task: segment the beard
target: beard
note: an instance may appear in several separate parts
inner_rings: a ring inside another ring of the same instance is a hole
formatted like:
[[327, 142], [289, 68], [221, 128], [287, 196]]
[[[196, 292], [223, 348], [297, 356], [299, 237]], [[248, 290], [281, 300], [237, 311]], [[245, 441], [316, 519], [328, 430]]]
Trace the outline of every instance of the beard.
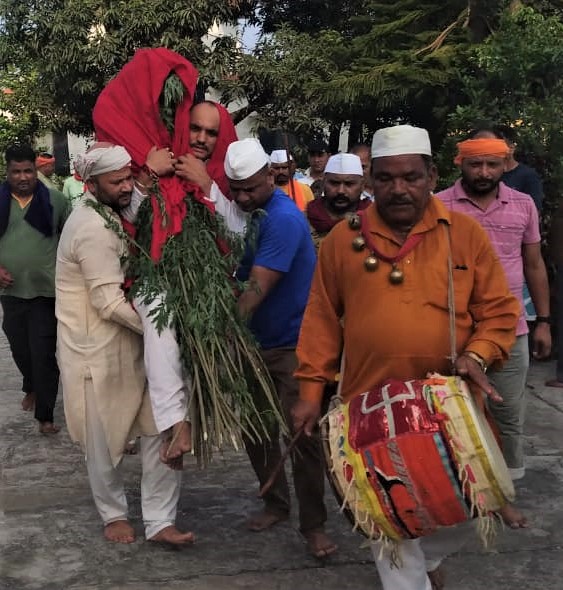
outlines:
[[194, 147], [198, 151], [193, 155], [197, 158], [203, 161], [206, 161], [210, 156], [209, 151], [206, 145], [195, 142], [189, 145], [194, 151]]
[[327, 206], [329, 210], [336, 214], [343, 214], [349, 211], [354, 208], [357, 204], [357, 202], [353, 201], [349, 198], [343, 195], [338, 195], [333, 198], [327, 198], [325, 194], [325, 201]]
[[284, 185], [289, 183], [289, 176], [284, 174], [280, 174], [275, 177], [275, 184], [278, 185]]
[[469, 188], [473, 194], [478, 195], [485, 195], [490, 193], [496, 189], [500, 183], [500, 179], [496, 180], [492, 179], [482, 179], [470, 180], [462, 176], [463, 184]]

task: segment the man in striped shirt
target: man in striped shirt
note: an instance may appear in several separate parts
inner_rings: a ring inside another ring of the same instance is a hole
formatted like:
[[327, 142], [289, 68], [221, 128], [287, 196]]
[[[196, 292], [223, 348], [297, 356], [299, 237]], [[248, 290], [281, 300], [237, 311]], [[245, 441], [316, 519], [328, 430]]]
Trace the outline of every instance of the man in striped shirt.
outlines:
[[[486, 231], [503, 267], [512, 293], [521, 303], [521, 312], [516, 333], [517, 339], [511, 351], [509, 359], [500, 370], [489, 371], [488, 377], [503, 399], [500, 403], [489, 400], [489, 408], [499, 429], [504, 456], [514, 480], [520, 479], [525, 475], [523, 440], [526, 377], [529, 365], [528, 332], [522, 296], [524, 280], [527, 282], [537, 314], [536, 323], [532, 337], [534, 358], [545, 358], [549, 356], [551, 347], [549, 308], [549, 287], [545, 265], [541, 255], [539, 226], [537, 209], [531, 196], [515, 190], [501, 182], [509, 149], [505, 140], [477, 134], [474, 138], [459, 143], [455, 163], [460, 167], [461, 177], [454, 185], [436, 195], [451, 210], [467, 214], [477, 220]], [[512, 506], [507, 506], [502, 514], [504, 521], [515, 529], [526, 525], [526, 518]]]

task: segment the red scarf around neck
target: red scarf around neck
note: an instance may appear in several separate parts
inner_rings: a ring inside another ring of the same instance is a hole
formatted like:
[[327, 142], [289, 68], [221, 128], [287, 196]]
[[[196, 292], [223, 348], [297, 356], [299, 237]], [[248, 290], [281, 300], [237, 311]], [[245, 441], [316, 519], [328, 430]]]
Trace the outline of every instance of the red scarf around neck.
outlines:
[[[310, 224], [317, 232], [324, 233], [328, 232], [338, 223], [343, 220], [340, 218], [334, 218], [330, 216], [325, 205], [323, 197], [319, 199], [316, 199], [308, 203], [306, 211], [307, 218]], [[367, 208], [371, 203], [371, 201], [367, 199], [362, 199], [357, 203], [357, 207], [356, 211], [361, 211]]]

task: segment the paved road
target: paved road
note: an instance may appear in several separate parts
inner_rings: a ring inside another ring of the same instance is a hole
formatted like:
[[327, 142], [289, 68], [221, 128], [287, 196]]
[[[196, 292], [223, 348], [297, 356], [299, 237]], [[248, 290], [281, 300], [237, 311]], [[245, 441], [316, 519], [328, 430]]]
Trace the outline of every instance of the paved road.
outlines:
[[[20, 381], [2, 333], [0, 343], [0, 590], [156, 590], [161, 588], [191, 590], [337, 590], [380, 589], [370, 551], [362, 546], [363, 539], [352, 531], [327, 492], [330, 509], [329, 529], [340, 544], [340, 552], [324, 566], [307, 556], [294, 520], [259, 535], [243, 530], [244, 515], [260, 506], [255, 496], [256, 484], [244, 454], [231, 452], [216, 460], [210, 469], [201, 472], [192, 461], [185, 470], [178, 525], [194, 530], [199, 538], [195, 546], [177, 552], [145, 543], [140, 522], [138, 457], [127, 457], [124, 462], [131, 513], [140, 538], [131, 546], [112, 546], [102, 539], [100, 523], [91, 501], [81, 452], [70, 442], [65, 429], [56, 437], [40, 437], [30, 416], [20, 410]], [[553, 372], [553, 364], [534, 365], [530, 373], [529, 414], [526, 440], [529, 470], [521, 485], [519, 504], [530, 515], [531, 527], [524, 531], [504, 531], [493, 551], [485, 552], [476, 542], [447, 562], [448, 590], [563, 589], [563, 393], [542, 387], [543, 380]], [[56, 414], [63, 423], [61, 403]]]

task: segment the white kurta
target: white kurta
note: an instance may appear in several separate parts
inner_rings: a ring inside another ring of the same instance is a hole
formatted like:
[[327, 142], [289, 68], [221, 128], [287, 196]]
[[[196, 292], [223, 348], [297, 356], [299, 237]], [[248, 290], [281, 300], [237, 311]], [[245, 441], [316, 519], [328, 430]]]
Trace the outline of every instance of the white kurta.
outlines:
[[[112, 229], [107, 228], [101, 215], [85, 202], [93, 196], [86, 192], [69, 217], [61, 235], [57, 254], [56, 277], [56, 314], [58, 321], [57, 353], [63, 390], [66, 421], [72, 439], [86, 446], [86, 422], [85, 383], [88, 378], [92, 380], [92, 389], [103, 426], [105, 438], [114, 466], [120, 461], [126, 441], [136, 434], [152, 435], [157, 434], [145, 385], [145, 377], [141, 320], [125, 297], [122, 288], [124, 277], [120, 259], [128, 247]], [[108, 211], [119, 224], [119, 217], [107, 207]]]

